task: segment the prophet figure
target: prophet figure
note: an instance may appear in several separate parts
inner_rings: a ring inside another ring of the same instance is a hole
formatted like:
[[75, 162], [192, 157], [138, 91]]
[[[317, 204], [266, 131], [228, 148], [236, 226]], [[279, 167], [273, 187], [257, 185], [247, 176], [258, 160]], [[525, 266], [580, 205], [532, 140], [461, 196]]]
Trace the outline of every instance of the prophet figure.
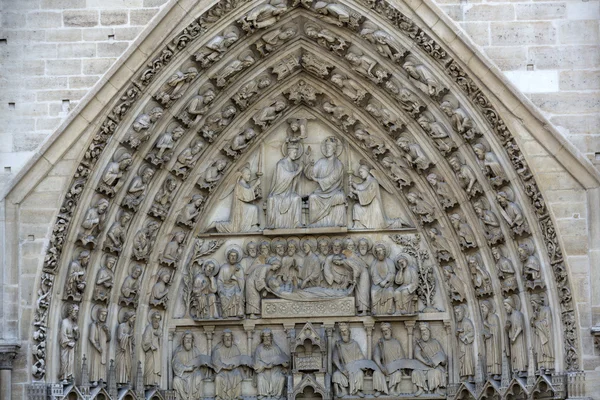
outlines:
[[376, 315], [393, 314], [394, 310], [394, 291], [393, 284], [395, 276], [395, 269], [394, 262], [388, 256], [389, 252], [385, 244], [379, 243], [373, 247], [373, 252], [376, 258], [370, 266], [371, 274], [371, 285], [372, 313]]
[[74, 304], [69, 304], [66, 310], [66, 316], [62, 321], [60, 327], [59, 339], [60, 351], [60, 365], [59, 378], [64, 382], [68, 382], [74, 380], [75, 354], [75, 347], [80, 335], [79, 329], [77, 323], [78, 319], [79, 307]]
[[241, 258], [241, 250], [234, 248], [229, 248], [226, 252], [226, 256], [227, 262], [222, 265], [219, 271], [217, 281], [219, 298], [220, 298], [223, 317], [244, 317], [244, 302], [245, 280], [244, 273], [239, 262]]
[[194, 336], [190, 331], [186, 331], [181, 338], [181, 344], [176, 348], [172, 359], [173, 379], [173, 388], [177, 394], [178, 400], [194, 400], [203, 397], [203, 379], [206, 375], [203, 371], [202, 365], [207, 365], [208, 356], [203, 355], [194, 343]]
[[415, 340], [414, 353], [414, 358], [426, 365], [430, 369], [424, 370], [415, 369], [412, 373], [412, 382], [416, 385], [418, 389], [414, 396], [419, 396], [424, 393], [434, 393], [439, 395], [443, 395], [442, 388], [446, 388], [447, 376], [446, 366], [447, 360], [447, 356], [439, 341], [435, 338], [431, 338], [431, 331], [428, 322], [420, 322], [419, 327], [421, 334], [421, 338]]
[[333, 351], [333, 363], [336, 369], [333, 374], [332, 381], [335, 386], [335, 392], [337, 397], [343, 397], [347, 395], [364, 397], [363, 389], [364, 379], [364, 371], [355, 363], [366, 359], [357, 342], [351, 338], [350, 327], [345, 323], [339, 323], [339, 332], [342, 340], [336, 341]]
[[282, 397], [286, 379], [286, 369], [289, 364], [289, 358], [274, 341], [272, 332], [268, 327], [261, 332], [261, 344], [258, 345], [254, 353], [254, 369], [257, 375], [257, 383], [258, 399], [271, 398], [277, 399]]
[[374, 372], [373, 379], [373, 386], [377, 396], [381, 393], [396, 395], [400, 393], [400, 385], [402, 382], [402, 372], [400, 368], [394, 368], [392, 362], [405, 358], [405, 354], [401, 342], [392, 336], [392, 328], [390, 323], [384, 322], [380, 324], [382, 336], [375, 345], [373, 352], [373, 359], [380, 370]]
[[489, 300], [485, 300], [480, 303], [480, 307], [482, 316], [483, 329], [483, 335], [485, 343], [487, 374], [492, 379], [499, 379], [502, 371], [502, 334], [499, 317], [495, 313], [493, 304]]
[[524, 329], [525, 323], [524, 314], [519, 310], [520, 306], [517, 294], [503, 300], [503, 304], [508, 316], [505, 328], [508, 334], [508, 338], [510, 343], [510, 355], [512, 371], [520, 376], [522, 374], [526, 372], [528, 367], [528, 353]]
[[128, 384], [131, 382], [132, 362], [133, 353], [135, 344], [134, 331], [136, 316], [135, 312], [131, 311], [124, 312], [123, 322], [118, 325], [116, 337], [117, 342], [116, 357], [115, 363], [116, 365], [116, 375], [117, 383], [124, 384]]
[[304, 171], [307, 178], [316, 182], [319, 186], [313, 193], [309, 195], [309, 222], [311, 227], [346, 226], [346, 197], [343, 190], [344, 167], [338, 157], [342, 150], [341, 144], [337, 138], [330, 136], [323, 141], [321, 145], [321, 150], [324, 157], [320, 159], [315, 163], [311, 163], [306, 166]]
[[160, 348], [162, 340], [162, 329], [160, 323], [162, 316], [156, 311], [151, 314], [151, 320], [145, 329], [142, 338], [142, 349], [145, 353], [144, 374], [144, 384], [147, 386], [157, 386], [160, 384], [161, 376]]
[[301, 162], [297, 162], [302, 152], [301, 144], [294, 142], [287, 142], [284, 148], [284, 158], [277, 162], [273, 176], [273, 180], [272, 187], [267, 199], [267, 227], [274, 229], [283, 228], [295, 228], [301, 226], [302, 203], [301, 197], [297, 194], [298, 178], [303, 170]]
[[105, 307], [98, 307], [96, 311], [96, 317], [90, 325], [88, 336], [89, 341], [92, 347], [89, 352], [90, 357], [89, 364], [89, 378], [93, 386], [97, 386], [100, 381], [106, 381], [106, 374], [108, 358], [109, 344], [111, 337], [109, 329], [106, 323], [108, 312]]
[[201, 319], [211, 319], [220, 318], [220, 313], [218, 307], [217, 294], [218, 288], [216, 275], [219, 271], [218, 265], [215, 260], [205, 260], [200, 270], [194, 278], [192, 293], [192, 303], [190, 308], [190, 312], [194, 318]]
[[535, 333], [534, 346], [538, 367], [543, 373], [554, 369], [555, 358], [553, 332], [552, 329], [552, 312], [550, 308], [547, 304], [546, 296], [535, 293], [530, 298], [534, 315], [531, 319], [531, 325]]
[[461, 380], [472, 381], [474, 377], [475, 373], [474, 347], [475, 333], [473, 323], [467, 316], [467, 307], [463, 304], [454, 307], [454, 311], [457, 325], [456, 334], [459, 346], [459, 352], [460, 368], [459, 373]]
[[241, 398], [241, 394], [243, 375], [240, 366], [242, 365], [241, 360], [241, 352], [238, 347], [234, 342], [232, 330], [228, 329], [224, 329], [222, 336], [222, 342], [215, 346], [212, 350], [212, 363], [216, 373], [215, 380], [215, 400], [237, 400]]
[[300, 288], [303, 289], [308, 287], [319, 286], [323, 279], [321, 271], [321, 261], [315, 251], [317, 247], [317, 241], [312, 238], [303, 238], [300, 243], [300, 247], [304, 254], [302, 267], [300, 270], [300, 277], [301, 284]]

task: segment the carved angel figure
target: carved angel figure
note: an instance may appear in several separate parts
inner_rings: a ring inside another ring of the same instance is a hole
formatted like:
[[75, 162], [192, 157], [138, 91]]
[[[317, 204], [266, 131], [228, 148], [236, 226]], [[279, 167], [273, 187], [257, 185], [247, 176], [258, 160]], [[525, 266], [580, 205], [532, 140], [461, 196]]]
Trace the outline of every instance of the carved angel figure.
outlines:
[[227, 85], [231, 77], [248, 68], [254, 64], [256, 60], [252, 52], [246, 52], [239, 55], [237, 59], [230, 61], [227, 65], [220, 69], [218, 74], [214, 76], [218, 87], [223, 87]]
[[420, 170], [424, 171], [428, 169], [431, 165], [431, 161], [422, 148], [419, 144], [412, 142], [406, 137], [401, 137], [395, 142], [398, 146], [404, 153], [404, 157], [409, 164], [410, 165]]
[[109, 295], [114, 283], [114, 268], [117, 262], [117, 257], [110, 255], [106, 255], [104, 258], [103, 264], [97, 274], [94, 288], [93, 297], [95, 301], [104, 302], [108, 301]]
[[461, 215], [456, 213], [450, 215], [451, 223], [459, 237], [461, 247], [464, 249], [477, 247], [477, 243], [473, 232], [470, 226], [466, 223]]
[[461, 107], [455, 98], [446, 96], [444, 100], [440, 105], [441, 110], [446, 114], [450, 120], [453, 130], [462, 135], [464, 139], [468, 141], [474, 139], [476, 135], [478, 135], [477, 129], [474, 122], [466, 110]]
[[287, 42], [296, 35], [297, 31], [297, 27], [294, 25], [286, 25], [288, 26], [279, 27], [261, 36], [261, 40], [256, 43], [257, 50], [263, 57], [269, 54]]
[[223, 33], [212, 38], [204, 47], [194, 54], [195, 61], [199, 62], [203, 68], [206, 68], [222, 58], [225, 53], [239, 38], [239, 33], [238, 28], [234, 26], [230, 26], [225, 29]]
[[122, 250], [122, 246], [126, 238], [127, 231], [132, 215], [130, 212], [124, 210], [120, 210], [115, 221], [110, 227], [107, 233], [106, 238], [104, 244], [104, 250], [107, 251], [119, 254]]
[[446, 155], [458, 147], [456, 144], [451, 138], [445, 126], [436, 120], [431, 112], [425, 111], [418, 117], [417, 121], [419, 124], [432, 140], [442, 155]]
[[381, 195], [380, 187], [382, 187], [391, 194], [394, 194], [394, 189], [388, 185], [387, 181], [383, 177], [379, 177], [379, 172], [365, 163], [361, 163], [358, 170], [358, 176], [362, 181], [358, 183], [350, 181], [350, 189], [351, 195], [357, 200], [352, 209], [353, 229], [375, 229], [398, 228], [408, 225], [399, 218], [393, 219], [387, 217]]
[[224, 172], [228, 165], [227, 161], [223, 159], [218, 159], [211, 164], [204, 172], [202, 176], [197, 183], [200, 188], [208, 190], [209, 192], [212, 191], [217, 184], [223, 176]]
[[132, 157], [130, 153], [121, 149], [119, 149], [114, 153], [112, 161], [108, 163], [102, 175], [98, 190], [99, 191], [106, 194], [110, 197], [113, 197], [120, 186], [121, 180], [124, 174], [129, 168], [132, 162]]
[[287, 108], [287, 103], [283, 100], [277, 100], [270, 105], [263, 108], [253, 117], [255, 124], [259, 126], [263, 129], [270, 125], [277, 119], [281, 116], [282, 112]]
[[137, 304], [141, 282], [141, 277], [143, 273], [143, 269], [141, 265], [137, 264], [134, 264], [129, 275], [125, 279], [122, 284], [121, 289], [121, 294], [119, 298], [119, 302], [127, 306], [134, 304]]
[[189, 202], [181, 211], [177, 219], [177, 223], [191, 228], [195, 222], [202, 209], [203, 204], [206, 199], [202, 194], [197, 194], [193, 195]]
[[185, 72], [179, 71], [175, 72], [164, 84], [159, 92], [154, 95], [154, 98], [166, 108], [170, 107], [175, 101], [181, 98], [191, 83], [198, 75], [198, 70], [194, 67], [190, 67]]
[[270, 1], [262, 4], [252, 9], [237, 22], [242, 25], [243, 30], [251, 33], [259, 29], [263, 29], [274, 25], [279, 19], [281, 15], [288, 11], [287, 0], [270, 0]]
[[109, 201], [104, 198], [100, 198], [95, 205], [91, 207], [87, 210], [81, 223], [81, 230], [77, 237], [83, 246], [90, 244], [95, 248], [97, 238], [104, 226], [104, 222], [106, 218], [106, 212], [109, 206]]
[[394, 61], [398, 61], [409, 51], [396, 40], [388, 33], [385, 31], [380, 29], [374, 22], [366, 21], [362, 26], [360, 33], [361, 36], [370, 42], [381, 56], [386, 57]]
[[369, 149], [375, 157], [385, 154], [388, 150], [388, 149], [384, 142], [380, 139], [373, 135], [371, 135], [365, 126], [361, 124], [357, 124], [354, 129], [353, 136], [361, 142], [363, 148]]
[[311, 22], [307, 22], [304, 27], [305, 32], [306, 36], [314, 40], [321, 46], [327, 48], [337, 54], [341, 56], [347, 47], [347, 43], [345, 40], [329, 30]]
[[233, 97], [233, 99], [238, 106], [242, 109], [244, 109], [247, 107], [257, 99], [256, 95], [264, 89], [271, 85], [272, 82], [270, 77], [265, 75], [266, 76], [260, 76], [245, 83]]
[[210, 143], [212, 143], [218, 134], [222, 132], [232, 121], [236, 117], [237, 112], [236, 108], [232, 105], [226, 105], [221, 111], [213, 114], [207, 117], [203, 125], [200, 130], [203, 137]]
[[209, 106], [216, 96], [215, 92], [212, 86], [200, 88], [197, 95], [191, 99], [184, 110], [176, 117], [181, 121], [184, 126], [189, 127], [193, 124], [197, 123], [208, 110]]
[[130, 183], [122, 203], [123, 206], [135, 212], [136, 212], [146, 196], [145, 194], [149, 184], [155, 174], [155, 170], [145, 164], [142, 164], [138, 173]]
[[173, 148], [175, 147], [176, 143], [183, 135], [186, 131], [180, 126], [176, 126], [175, 128], [160, 135], [155, 143], [154, 148], [146, 155], [145, 159], [155, 166], [160, 166], [170, 161], [173, 155]]
[[388, 77], [389, 73], [382, 68], [377, 61], [362, 53], [362, 51], [356, 48], [350, 48], [345, 56], [346, 59], [349, 63], [352, 69], [374, 82], [378, 84]]
[[406, 186], [410, 186], [413, 182], [411, 178], [405, 170], [408, 169], [403, 159], [392, 157], [385, 157], [382, 159], [382, 163], [385, 168], [389, 169], [388, 175], [401, 187]]
[[176, 195], [177, 181], [174, 177], [168, 175], [163, 182], [163, 184], [155, 196], [154, 201], [148, 213], [163, 220], [165, 219], [167, 214]]
[[181, 151], [179, 155], [177, 156], [177, 160], [172, 170], [176, 175], [185, 178], [189, 175], [189, 173], [198, 161], [200, 157], [205, 146], [204, 142], [200, 138], [192, 140], [192, 141], [188, 147]]
[[474, 172], [468, 165], [461, 162], [457, 156], [453, 156], [448, 159], [448, 161], [458, 180], [461, 186], [466, 192], [468, 197], [472, 198], [479, 194], [483, 194], [483, 189], [477, 179]]
[[457, 202], [456, 198], [449, 184], [441, 177], [435, 173], [431, 173], [426, 178], [429, 183], [434, 189], [438, 196], [439, 201], [444, 209], [452, 208]]
[[424, 86], [418, 86], [424, 92], [433, 97], [439, 96], [446, 88], [438, 80], [430, 69], [423, 64], [414, 56], [411, 54], [406, 57], [402, 68], [407, 72], [408, 76], [422, 84]]
[[151, 219], [146, 222], [144, 227], [138, 231], [134, 237], [133, 244], [133, 249], [132, 249], [134, 257], [138, 260], [145, 260], [150, 253], [158, 232], [160, 225], [157, 221]]
[[414, 118], [418, 116], [422, 110], [426, 108], [425, 104], [417, 95], [407, 88], [403, 87], [397, 79], [393, 78], [387, 81], [386, 81], [384, 85], [387, 91], [391, 93], [401, 105], [402, 109], [408, 113]]
[[337, 87], [341, 89], [342, 93], [356, 103], [360, 103], [364, 98], [367, 93], [367, 91], [354, 80], [346, 77], [346, 76], [339, 73], [333, 73], [330, 79]]
[[414, 191], [410, 191], [406, 196], [410, 209], [414, 214], [419, 216], [421, 224], [427, 224], [432, 222], [436, 220], [434, 207], [426, 200], [421, 193]]
[[130, 132], [125, 141], [133, 150], [138, 149], [139, 145], [145, 142], [149, 139], [151, 133], [151, 129], [154, 125], [163, 115], [163, 109], [160, 107], [154, 107], [148, 114], [144, 113], [140, 114], [135, 120], [132, 125]]

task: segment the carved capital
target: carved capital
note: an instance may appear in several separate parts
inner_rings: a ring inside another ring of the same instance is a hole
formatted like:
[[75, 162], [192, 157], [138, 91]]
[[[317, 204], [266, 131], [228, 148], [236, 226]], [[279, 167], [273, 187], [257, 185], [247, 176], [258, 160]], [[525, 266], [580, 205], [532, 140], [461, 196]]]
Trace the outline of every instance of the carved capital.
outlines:
[[596, 325], [596, 326], [591, 327], [591, 333], [594, 338], [594, 344], [599, 350], [600, 348], [600, 325]]
[[16, 344], [0, 344], [0, 370], [13, 370], [13, 362], [18, 352], [20, 345]]

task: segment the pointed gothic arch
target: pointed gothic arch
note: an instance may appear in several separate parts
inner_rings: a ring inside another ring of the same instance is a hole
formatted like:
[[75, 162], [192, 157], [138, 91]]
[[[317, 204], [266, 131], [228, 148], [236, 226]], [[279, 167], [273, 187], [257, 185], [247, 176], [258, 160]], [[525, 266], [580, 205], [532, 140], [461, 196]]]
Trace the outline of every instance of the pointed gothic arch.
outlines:
[[[465, 308], [475, 329], [473, 357], [487, 349], [482, 332], [488, 324], [479, 312], [481, 302], [491, 303], [501, 329], [511, 318], [501, 310], [505, 300], [527, 320], [546, 325], [552, 335], [553, 359], [544, 361], [526, 354], [526, 369], [515, 370], [539, 382], [549, 370], [558, 375], [580, 368], [575, 312], [562, 251], [544, 201], [510, 127], [502, 117], [508, 106], [497, 102], [480, 82], [482, 65], [476, 57], [462, 61], [455, 53], [458, 40], [443, 42], [449, 28], [441, 21], [432, 24], [403, 4], [396, 7], [386, 2], [288, 2], [275, 0], [260, 3], [221, 1], [204, 10], [190, 7], [187, 27], [150, 48], [139, 48], [146, 64], [119, 85], [112, 99], [96, 99], [104, 105], [101, 112], [87, 120], [90, 139], [78, 156], [80, 161], [57, 218], [39, 282], [32, 360], [34, 380], [57, 381], [61, 374], [60, 344], [46, 337], [60, 334], [68, 305], [79, 304], [78, 327], [87, 339], [99, 306], [108, 308], [107, 326], [114, 335], [127, 310], [136, 310], [138, 321], [130, 327], [132, 336], [142, 337], [156, 311], [161, 315], [163, 337], [171, 337], [170, 346], [164, 340], [159, 358], [163, 373], [156, 384], [165, 389], [173, 389], [170, 359], [182, 329], [206, 327], [208, 352], [215, 323], [175, 316], [187, 265], [198, 251], [216, 251], [228, 237], [206, 234], [207, 218], [232, 180], [234, 171], [298, 110], [307, 109], [323, 127], [349, 144], [345, 151], [354, 151], [387, 176], [383, 178], [414, 225], [408, 231], [398, 230], [395, 234], [419, 234], [430, 257], [441, 307], [436, 334], [444, 333], [450, 384], [460, 383], [459, 342], [454, 334], [460, 322], [452, 317], [454, 305]], [[479, 388], [497, 388], [499, 383], [481, 357], [469, 380], [477, 380]], [[197, 183], [218, 157], [228, 162], [228, 166], [210, 186]], [[96, 278], [111, 256], [115, 260], [111, 286], [99, 295]], [[239, 150], [227, 150], [227, 145], [249, 127], [257, 134]], [[409, 205], [408, 193], [430, 203], [432, 210], [423, 212]], [[539, 340], [528, 323], [521, 334], [528, 350]], [[119, 286], [133, 275], [138, 264], [142, 271], [126, 295]], [[446, 185], [447, 200], [431, 184], [431, 173]], [[389, 160], [394, 161], [411, 182], [395, 179]], [[511, 259], [516, 272], [498, 270], [497, 261]], [[502, 381], [510, 381], [510, 362], [502, 357]], [[261, 118], [261, 110], [283, 101], [285, 107]], [[186, 219], [179, 216], [197, 200], [196, 216]], [[74, 355], [83, 356], [91, 345], [80, 339]], [[153, 293], [156, 284], [167, 275], [161, 298]], [[445, 237], [447, 246], [435, 242], [432, 228]], [[114, 340], [107, 349], [109, 358], [118, 358]], [[452, 276], [466, 283], [464, 290], [452, 286]], [[598, 177], [590, 173], [579, 177], [584, 185]], [[140, 347], [134, 350], [133, 360], [145, 359]], [[568, 152], [558, 150], [557, 157], [572, 157]], [[354, 130], [360, 125], [366, 128], [361, 137]], [[150, 168], [154, 172], [150, 178], [142, 178]], [[471, 274], [480, 282], [471, 287]], [[502, 348], [509, 342], [502, 332]], [[373, 321], [366, 336], [371, 340]], [[247, 351], [253, 347], [249, 333]], [[548, 319], [539, 322], [540, 312]], [[294, 235], [311, 233], [299, 230]]]

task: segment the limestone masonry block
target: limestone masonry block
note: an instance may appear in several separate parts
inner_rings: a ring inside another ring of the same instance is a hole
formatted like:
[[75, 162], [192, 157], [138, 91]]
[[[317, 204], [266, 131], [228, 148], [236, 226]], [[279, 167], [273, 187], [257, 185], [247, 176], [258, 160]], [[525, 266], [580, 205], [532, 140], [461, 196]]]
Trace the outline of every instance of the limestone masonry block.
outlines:
[[63, 19], [65, 27], [90, 27], [98, 25], [98, 11], [80, 10], [72, 10], [70, 11], [65, 11], [63, 14]]
[[550, 22], [495, 22], [491, 24], [491, 37], [493, 45], [513, 45], [518, 42], [520, 45], [553, 44], [556, 42], [556, 27]]

